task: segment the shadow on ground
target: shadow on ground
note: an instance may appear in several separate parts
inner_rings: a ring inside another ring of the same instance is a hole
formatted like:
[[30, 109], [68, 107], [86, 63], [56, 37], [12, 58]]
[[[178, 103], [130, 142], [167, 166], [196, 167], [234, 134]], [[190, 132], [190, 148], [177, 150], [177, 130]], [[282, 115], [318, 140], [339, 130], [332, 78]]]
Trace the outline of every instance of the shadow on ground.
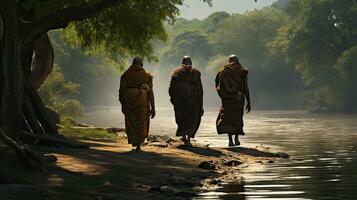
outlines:
[[177, 147], [179, 149], [189, 151], [196, 154], [203, 156], [208, 156], [219, 157], [223, 155], [225, 155], [220, 151], [219, 151], [212, 149], [208, 147], [201, 147], [189, 146], [181, 145]]
[[267, 157], [284, 158], [288, 158], [289, 156], [288, 154], [281, 152], [270, 152], [257, 149], [253, 148], [239, 147], [235, 147], [233, 148], [226, 148], [226, 150], [231, 151], [237, 153], [239, 153], [256, 157]]
[[[195, 178], [198, 184], [202, 177], [215, 176], [214, 172], [203, 171], [197, 168], [192, 163], [188, 163], [182, 158], [153, 152], [145, 151], [139, 153], [130, 151], [117, 150], [103, 144], [97, 144], [102, 149], [82, 149], [54, 148], [46, 149], [44, 153], [50, 153], [59, 157], [58, 162], [49, 165], [44, 173], [34, 173], [27, 184], [33, 185], [33, 190], [23, 186], [11, 190], [11, 192], [4, 192], [0, 194], [0, 199], [13, 200], [31, 199], [42, 200], [60, 200], [68, 199], [72, 200], [121, 199], [162, 199], [166, 199], [166, 197], [160, 194], [158, 190], [152, 191], [152, 188], [158, 188], [166, 185], [177, 188], [181, 187], [169, 182], [170, 177], [174, 176], [191, 177]], [[193, 148], [192, 151], [196, 151], [200, 148]], [[7, 191], [2, 189], [0, 185], [0, 191]]]

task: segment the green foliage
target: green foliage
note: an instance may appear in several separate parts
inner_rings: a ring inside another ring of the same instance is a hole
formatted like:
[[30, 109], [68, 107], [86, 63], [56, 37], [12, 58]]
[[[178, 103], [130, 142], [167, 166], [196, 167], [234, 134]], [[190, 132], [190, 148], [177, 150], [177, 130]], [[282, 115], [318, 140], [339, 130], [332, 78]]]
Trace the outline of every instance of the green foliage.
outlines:
[[356, 92], [357, 80], [357, 69], [356, 65], [357, 61], [357, 46], [355, 46], [350, 49], [344, 52], [337, 62], [337, 69], [341, 78], [341, 82], [337, 84], [340, 86], [338, 87], [340, 95], [343, 100], [342, 103], [343, 103], [342, 108], [344, 111], [349, 112], [357, 112], [357, 100], [356, 102], [357, 96]]
[[[129, 0], [108, 9], [94, 17], [78, 22], [74, 22], [69, 25], [67, 29], [63, 31], [64, 38], [73, 45], [80, 47], [90, 54], [101, 54], [115, 62], [121, 64], [128, 57], [134, 55], [140, 55], [147, 58], [150, 61], [158, 61], [156, 57], [152, 55], [153, 49], [151, 42], [153, 40], [165, 40], [167, 37], [164, 27], [164, 22], [173, 23], [179, 13], [178, 5], [182, 5], [184, 0], [158, 0], [154, 1], [134, 0]], [[210, 3], [210, 1], [204, 1]]]
[[73, 118], [81, 116], [83, 109], [79, 101], [74, 99], [78, 94], [79, 89], [79, 85], [71, 82], [66, 82], [64, 78], [63, 74], [61, 70], [58, 66], [55, 66], [52, 72], [44, 83], [39, 90], [39, 93], [45, 105], [57, 112], [63, 117], [71, 117]]
[[68, 137], [79, 139], [109, 139], [113, 140], [116, 138], [116, 134], [110, 133], [105, 130], [90, 129], [84, 128], [75, 128], [72, 126], [69, 125], [62, 127], [60, 130], [61, 133]]
[[276, 37], [277, 31], [280, 27], [286, 23], [285, 16], [281, 11], [274, 9], [268, 8], [262, 10], [250, 12], [246, 14], [242, 15], [235, 15], [224, 21], [218, 29], [214, 36], [215, 42], [217, 46], [218, 51], [224, 52], [225, 54], [229, 54], [235, 51], [241, 58], [252, 57], [251, 55], [255, 55], [255, 60], [261, 60], [268, 53], [266, 44]]
[[151, 56], [152, 50], [150, 43], [150, 39], [157, 39], [164, 40], [166, 37], [163, 27], [162, 21], [168, 18], [172, 20], [178, 12], [177, 6], [171, 2], [173, 1], [164, 1], [128, 1], [124, 4], [119, 6], [113, 7], [107, 10], [93, 18], [90, 18], [80, 22], [71, 23], [69, 27], [63, 32], [66, 39], [73, 44], [77, 45], [91, 53], [101, 53], [107, 57], [115, 61], [120, 62], [129, 55], [141, 55], [149, 58], [149, 60], [155, 60], [155, 57]]
[[209, 58], [211, 55], [211, 47], [208, 43], [208, 39], [207, 36], [200, 33], [196, 32], [187, 31], [179, 35], [174, 38], [172, 43], [170, 49], [164, 53], [162, 61], [167, 64], [170, 60], [178, 60], [182, 58], [183, 56], [188, 55], [194, 57], [196, 62], [201, 63], [205, 60]]
[[62, 69], [66, 81], [78, 83], [80, 86], [80, 93], [78, 96], [79, 101], [87, 106], [100, 105], [104, 105], [117, 99], [118, 79], [119, 70], [111, 63], [105, 62], [105, 58], [98, 56], [91, 56], [84, 53], [78, 48], [73, 48], [63, 41], [58, 31], [52, 31], [49, 35], [53, 45], [56, 57], [55, 56], [55, 61]]
[[[157, 0], [153, 1], [139, 0], [134, 0], [118, 1], [112, 5], [100, 12], [96, 11], [94, 16], [85, 17], [85, 13], [91, 5], [92, 7], [101, 3], [106, 3], [105, 0], [59, 0], [53, 1], [33, 0], [21, 1], [21, 11], [22, 17], [29, 21], [35, 21], [48, 15], [55, 14], [70, 8], [76, 8], [76, 13], [65, 14], [62, 12], [64, 20], [69, 16], [77, 16], [85, 18], [81, 21], [67, 21], [69, 25], [62, 33], [67, 42], [76, 47], [80, 47], [88, 53], [93, 54], [100, 54], [116, 63], [123, 64], [123, 60], [132, 55], [141, 55], [151, 61], [157, 61], [157, 59], [153, 54], [152, 39], [165, 40], [167, 36], [164, 27], [164, 22], [173, 23], [179, 13], [178, 6], [183, 4], [184, 0]], [[205, 0], [201, 1], [211, 4], [211, 0]], [[55, 20], [50, 15], [48, 20]]]
[[[300, 72], [303, 80], [306, 85], [316, 90], [318, 95], [315, 95], [315, 104], [324, 107], [329, 107], [333, 110], [341, 110], [346, 100], [350, 98], [345, 95], [340, 96], [341, 90], [345, 90], [345, 86], [341, 86], [342, 82], [346, 82], [345, 77], [339, 75], [341, 71], [346, 71], [341, 66], [350, 49], [357, 44], [357, 0], [348, 1], [330, 0], [292, 0], [285, 8], [286, 13], [290, 18], [290, 22], [280, 30], [279, 36], [271, 45], [272, 49], [277, 53], [285, 55], [288, 61], [292, 63], [296, 66], [296, 70]], [[339, 69], [335, 67], [339, 61], [341, 57]], [[353, 76], [353, 72], [349, 72]], [[330, 94], [333, 94], [333, 99]]]
[[[61, 38], [58, 32], [51, 32], [50, 37], [54, 47], [56, 58], [55, 62], [61, 66], [67, 80], [81, 84], [81, 93], [79, 98], [85, 105], [102, 105], [117, 99], [117, 88], [118, 84], [116, 74], [117, 71], [121, 71], [126, 67], [128, 58], [134, 55], [140, 55], [151, 61], [157, 61], [157, 57], [153, 53], [152, 43], [159, 41], [164, 41], [167, 37], [164, 26], [167, 23], [171, 24], [179, 13], [178, 6], [183, 4], [184, 0], [158, 0], [154, 1], [140, 0], [129, 0], [125, 1], [119, 1], [109, 8], [89, 18], [88, 17], [81, 21], [70, 21], [69, 26], [61, 31]], [[99, 2], [105, 2], [105, 0], [73, 0], [53, 1], [29, 0], [22, 2], [21, 14], [28, 21], [34, 21], [49, 14], [53, 14], [63, 9], [76, 7], [80, 12], [72, 14], [79, 15], [85, 10], [85, 6], [92, 5]], [[204, 0], [201, 2], [211, 3], [211, 0]], [[114, 65], [119, 70], [112, 69]]]
[[[134, 54], [142, 55], [151, 60], [160, 59], [159, 70], [164, 81], [170, 76], [173, 67], [177, 66], [184, 55], [191, 54], [195, 66], [199, 67], [203, 73], [204, 85], [210, 88], [217, 69], [226, 62], [227, 56], [233, 53], [238, 55], [243, 65], [249, 68], [253, 100], [257, 108], [290, 108], [300, 105], [308, 99], [312, 99], [310, 105], [318, 110], [351, 111], [356, 110], [354, 90], [356, 83], [356, 71], [357, 19], [357, 0], [342, 1], [338, 0], [278, 0], [272, 7], [243, 14], [230, 15], [224, 12], [215, 13], [203, 20], [174, 19], [178, 11], [176, 6], [182, 4], [183, 0], [157, 1], [138, 1], [130, 0], [126, 3], [116, 6], [92, 18], [79, 22], [71, 23], [67, 29], [63, 30], [62, 35], [68, 44], [64, 44], [57, 33], [52, 36], [56, 49], [56, 63], [61, 65], [66, 76], [66, 80], [81, 83], [81, 100], [93, 99], [98, 96], [102, 99], [116, 99], [117, 82], [113, 65], [102, 61], [106, 58], [121, 63]], [[102, 104], [104, 101], [86, 101], [86, 103]], [[101, 55], [96, 57], [88, 57], [93, 53]], [[104, 97], [109, 91], [112, 91], [109, 97]], [[86, 53], [81, 53], [78, 49], [84, 49]], [[213, 98], [208, 97], [206, 103]], [[175, 20], [175, 25], [170, 24]]]

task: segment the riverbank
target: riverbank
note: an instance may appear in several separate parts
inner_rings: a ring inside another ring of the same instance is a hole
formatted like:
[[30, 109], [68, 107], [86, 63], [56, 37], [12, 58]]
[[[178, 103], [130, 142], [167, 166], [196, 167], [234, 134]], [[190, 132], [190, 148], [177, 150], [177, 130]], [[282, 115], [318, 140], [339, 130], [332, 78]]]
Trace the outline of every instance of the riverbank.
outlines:
[[48, 200], [67, 199], [77, 199], [81, 200], [96, 199], [108, 200], [115, 199], [191, 199], [205, 191], [209, 191], [219, 186], [223, 182], [234, 182], [242, 187], [244, 183], [240, 175], [241, 170], [255, 166], [267, 164], [289, 156], [283, 153], [274, 153], [263, 147], [255, 148], [238, 147], [234, 148], [211, 148], [194, 142], [194, 147], [184, 147], [181, 142], [168, 137], [152, 136], [143, 148], [143, 152], [134, 152], [128, 144], [124, 134], [120, 133], [116, 139], [87, 139], [81, 141], [91, 145], [91, 149], [43, 148], [38, 150], [57, 157], [57, 163], [49, 164], [44, 174], [34, 173], [27, 179], [28, 184], [16, 185], [0, 185], [1, 194], [0, 199], [44, 199]]

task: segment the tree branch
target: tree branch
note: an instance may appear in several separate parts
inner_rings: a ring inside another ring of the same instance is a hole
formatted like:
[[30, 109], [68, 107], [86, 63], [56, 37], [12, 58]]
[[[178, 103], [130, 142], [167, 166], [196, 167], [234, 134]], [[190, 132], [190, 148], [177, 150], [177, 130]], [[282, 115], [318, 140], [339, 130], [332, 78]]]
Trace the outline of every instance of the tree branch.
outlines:
[[94, 4], [89, 4], [80, 6], [65, 8], [40, 18], [34, 21], [30, 22], [24, 22], [24, 26], [25, 26], [24, 30], [28, 30], [26, 42], [28, 42], [41, 35], [41, 34], [53, 29], [63, 28], [67, 26], [69, 22], [79, 20], [83, 20], [92, 17], [97, 14], [119, 2], [122, 3], [126, 2], [128, 0], [103, 0], [99, 2]]

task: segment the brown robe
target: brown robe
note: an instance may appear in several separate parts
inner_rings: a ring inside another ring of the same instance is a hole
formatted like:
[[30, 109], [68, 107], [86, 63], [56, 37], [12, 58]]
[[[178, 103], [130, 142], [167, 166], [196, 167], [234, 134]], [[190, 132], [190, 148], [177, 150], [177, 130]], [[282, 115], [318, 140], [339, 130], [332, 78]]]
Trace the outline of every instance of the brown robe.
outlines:
[[216, 89], [222, 101], [222, 105], [218, 116], [216, 122], [216, 126], [218, 134], [231, 134], [229, 135], [237, 134], [244, 135], [243, 128], [243, 117], [244, 111], [245, 93], [246, 83], [248, 71], [244, 68], [238, 63], [229, 63], [222, 68], [218, 73], [215, 80], [216, 85]]
[[172, 76], [169, 89], [169, 94], [171, 98], [171, 102], [174, 106], [176, 122], [178, 126], [176, 133], [176, 137], [177, 136], [189, 135], [193, 139], [200, 125], [201, 119], [203, 112], [203, 92], [201, 80], [201, 73], [196, 69], [192, 67], [182, 65], [182, 66], [177, 69]]
[[128, 143], [136, 146], [142, 144], [148, 136], [149, 128], [150, 116], [150, 112], [149, 93], [152, 89], [153, 85], [152, 81], [153, 79], [152, 75], [146, 72], [143, 67], [139, 66], [132, 65], [122, 76], [120, 81], [119, 98], [122, 106], [122, 110], [125, 116], [125, 123], [126, 131], [128, 138]]

